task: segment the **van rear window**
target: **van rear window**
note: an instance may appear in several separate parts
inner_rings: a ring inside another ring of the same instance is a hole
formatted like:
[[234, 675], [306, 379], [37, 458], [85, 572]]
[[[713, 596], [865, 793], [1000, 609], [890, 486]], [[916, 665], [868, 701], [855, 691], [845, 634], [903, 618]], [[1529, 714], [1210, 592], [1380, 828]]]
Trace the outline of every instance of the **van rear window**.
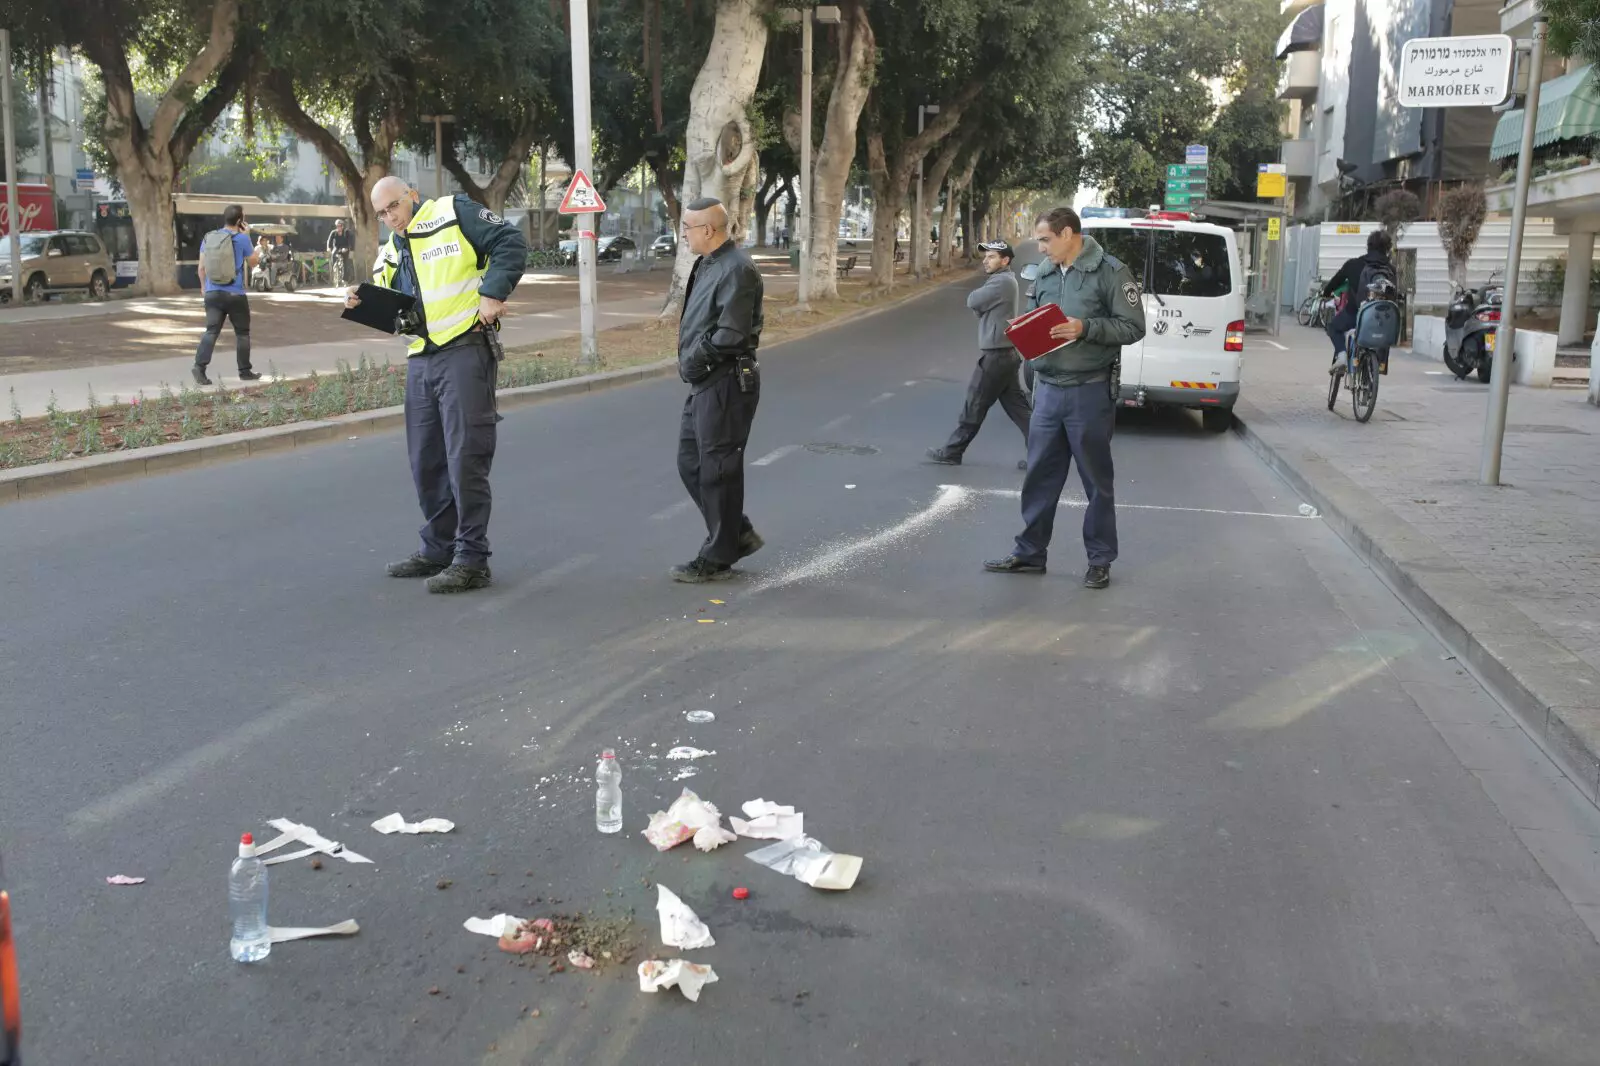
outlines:
[[1232, 292], [1231, 264], [1225, 240], [1217, 234], [1188, 231], [1170, 231], [1156, 230], [1154, 234], [1154, 267], [1152, 283], [1147, 290], [1162, 295], [1201, 297], [1222, 297]]

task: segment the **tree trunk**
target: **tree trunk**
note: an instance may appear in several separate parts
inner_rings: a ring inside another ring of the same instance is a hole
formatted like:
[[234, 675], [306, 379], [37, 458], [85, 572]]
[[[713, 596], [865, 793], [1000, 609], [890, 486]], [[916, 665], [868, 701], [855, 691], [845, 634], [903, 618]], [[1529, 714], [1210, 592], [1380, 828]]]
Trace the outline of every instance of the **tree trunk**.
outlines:
[[356, 233], [356, 262], [372, 264], [377, 254], [379, 223], [371, 203], [371, 189], [389, 172], [408, 107], [397, 99], [380, 100], [376, 87], [366, 86], [356, 92], [350, 115], [361, 159], [358, 163], [339, 137], [303, 110], [296, 98], [291, 77], [276, 71], [263, 79], [262, 94], [270, 107], [298, 137], [313, 144], [339, 176]]
[[[747, 115], [757, 87], [767, 39], [771, 0], [718, 0], [712, 41], [707, 55], [690, 92], [690, 114], [685, 137], [686, 159], [680, 197], [685, 203], [708, 196], [721, 200], [728, 209], [730, 238], [740, 238], [755, 190], [752, 173], [757, 163], [757, 144]], [[672, 281], [661, 318], [675, 317], [681, 308], [683, 293], [694, 258], [687, 242], [679, 241]]]
[[[922, 216], [918, 221], [916, 228], [921, 236], [922, 258], [920, 276], [927, 275], [930, 244], [928, 237], [932, 233], [931, 220], [941, 192], [946, 190], [946, 179], [957, 157], [964, 148], [966, 141], [966, 135], [952, 134], [942, 147], [931, 168], [925, 168], [925, 175]], [[949, 215], [947, 210], [944, 223], [940, 228], [938, 259], [940, 265], [947, 265], [948, 251]]]
[[[945, 234], [954, 234], [951, 220], [954, 216], [963, 229], [963, 258], [968, 261], [972, 260], [971, 217], [970, 200], [968, 196], [978, 160], [981, 155], [981, 148], [970, 151], [960, 173], [952, 178], [946, 195], [945, 218], [946, 225], [941, 228], [941, 244], [939, 266], [946, 268], [951, 265], [950, 243], [945, 239]], [[964, 201], [968, 206], [964, 216], [960, 208]]]
[[496, 214], [504, 215], [507, 201], [530, 157], [536, 134], [536, 113], [526, 115], [513, 136], [488, 185], [482, 187], [476, 183], [461, 161], [455, 143], [451, 140], [446, 141], [442, 163], [464, 193]]
[[655, 176], [657, 186], [667, 210], [669, 225], [675, 234], [681, 221], [681, 202], [678, 196], [674, 175], [666, 161], [664, 155], [658, 152], [655, 156], [647, 156], [647, 162]]
[[851, 165], [857, 153], [859, 119], [870, 93], [870, 79], [876, 63], [876, 40], [861, 0], [854, 0], [844, 5], [844, 20], [838, 34], [838, 56], [820, 148], [813, 161], [811, 224], [811, 259], [803, 268], [810, 270], [809, 291], [812, 300], [838, 297], [838, 276], [835, 268], [839, 226]]
[[895, 264], [896, 222], [900, 208], [900, 197], [896, 191], [890, 174], [881, 131], [871, 127], [867, 139], [869, 174], [873, 192], [872, 228], [873, 234], [870, 283], [873, 289], [892, 290]]
[[[160, 295], [178, 292], [173, 195], [177, 180], [202, 135], [211, 127], [242, 86], [248, 69], [248, 56], [235, 48], [239, 18], [239, 0], [214, 0], [207, 44], [188, 62], [159, 101], [148, 127], [137, 113], [133, 78], [124, 40], [105, 28], [91, 34], [81, 43], [85, 55], [99, 68], [106, 96], [105, 142], [118, 167], [118, 174], [128, 198], [140, 251], [139, 289]], [[208, 80], [213, 86], [196, 102], [195, 95]]]
[[757, 245], [768, 246], [768, 227], [770, 212], [776, 201], [777, 195], [775, 188], [777, 176], [775, 171], [769, 171], [763, 181], [756, 198]]

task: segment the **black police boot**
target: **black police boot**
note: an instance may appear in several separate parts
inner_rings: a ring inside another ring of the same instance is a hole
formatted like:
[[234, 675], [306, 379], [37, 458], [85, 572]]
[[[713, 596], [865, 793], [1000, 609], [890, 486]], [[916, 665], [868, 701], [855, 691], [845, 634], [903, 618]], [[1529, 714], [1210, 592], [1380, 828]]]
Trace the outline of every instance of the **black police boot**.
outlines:
[[732, 567], [726, 564], [719, 564], [698, 556], [690, 562], [673, 567], [671, 573], [673, 580], [683, 583], [703, 583], [730, 579], [735, 575]]
[[1104, 589], [1110, 585], [1110, 566], [1100, 566], [1092, 565], [1087, 568], [1083, 583], [1085, 588], [1096, 589]]
[[951, 453], [948, 449], [940, 447], [927, 449], [925, 455], [930, 462], [941, 465], [958, 466], [962, 464], [962, 455]]
[[984, 569], [989, 572], [1000, 573], [1033, 574], [1043, 574], [1047, 572], [1045, 564], [1026, 561], [1013, 554], [1000, 559], [988, 560], [984, 562]]
[[426, 583], [428, 592], [439, 594], [459, 593], [489, 587], [491, 583], [491, 573], [488, 566], [471, 566], [453, 563], [437, 575], [428, 579]]
[[428, 559], [419, 552], [403, 560], [389, 564], [386, 569], [389, 576], [397, 578], [429, 578], [441, 573], [449, 564]]
[[764, 546], [764, 539], [752, 528], [741, 534], [738, 545], [739, 558], [744, 558], [757, 552]]

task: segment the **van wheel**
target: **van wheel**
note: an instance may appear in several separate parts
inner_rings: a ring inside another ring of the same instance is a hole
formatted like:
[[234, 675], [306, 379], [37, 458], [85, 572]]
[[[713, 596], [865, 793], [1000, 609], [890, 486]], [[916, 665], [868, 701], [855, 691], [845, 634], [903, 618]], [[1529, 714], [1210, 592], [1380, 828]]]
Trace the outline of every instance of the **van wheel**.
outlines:
[[91, 299], [100, 300], [107, 298], [109, 291], [109, 284], [105, 273], [97, 270], [93, 274], [89, 287], [89, 295]]
[[1209, 432], [1218, 433], [1225, 432], [1231, 428], [1233, 420], [1232, 410], [1213, 408], [1207, 408], [1201, 410], [1203, 428]]

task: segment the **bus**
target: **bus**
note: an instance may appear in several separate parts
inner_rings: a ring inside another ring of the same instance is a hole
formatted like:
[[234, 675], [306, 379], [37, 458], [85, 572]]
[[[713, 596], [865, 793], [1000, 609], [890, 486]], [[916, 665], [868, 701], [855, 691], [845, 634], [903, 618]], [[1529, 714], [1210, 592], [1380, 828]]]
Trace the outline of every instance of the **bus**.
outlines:
[[[335, 220], [349, 217], [344, 204], [303, 204], [270, 202], [254, 196], [178, 193], [173, 195], [175, 212], [174, 237], [177, 259], [177, 279], [181, 288], [196, 289], [200, 286], [198, 275], [199, 245], [205, 234], [220, 227], [222, 211], [229, 203], [243, 206], [248, 221], [283, 223], [295, 228], [290, 243], [295, 252], [321, 252]], [[123, 199], [97, 202], [94, 213], [95, 230], [115, 264], [116, 288], [131, 285], [138, 279], [139, 255], [129, 204]]]

